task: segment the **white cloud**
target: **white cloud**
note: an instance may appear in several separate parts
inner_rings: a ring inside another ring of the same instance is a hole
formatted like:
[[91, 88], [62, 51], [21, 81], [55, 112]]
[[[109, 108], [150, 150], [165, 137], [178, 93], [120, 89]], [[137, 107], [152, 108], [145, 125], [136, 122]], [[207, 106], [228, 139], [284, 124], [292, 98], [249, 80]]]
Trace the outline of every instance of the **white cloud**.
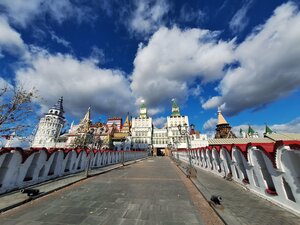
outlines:
[[190, 8], [186, 5], [188, 4], [186, 4], [182, 6], [180, 10], [180, 14], [179, 17], [180, 21], [185, 22], [195, 22], [199, 23], [203, 21], [205, 18], [206, 14], [200, 9], [194, 10], [196, 9]]
[[167, 118], [165, 117], [161, 117], [153, 119], [153, 125], [158, 128], [160, 128], [164, 127], [165, 124], [166, 126]]
[[164, 24], [164, 18], [165, 14], [167, 14], [169, 10], [169, 6], [165, 0], [136, 0], [135, 2], [134, 0], [134, 5], [135, 9], [130, 17], [128, 22], [129, 28], [130, 31], [138, 35], [140, 35], [144, 36], [152, 33], [156, 30], [162, 25]]
[[209, 138], [213, 138], [215, 134], [215, 131], [218, 120], [215, 118], [210, 118], [210, 119], [206, 121], [203, 125], [203, 129], [205, 133]]
[[50, 17], [59, 23], [61, 23], [69, 18], [75, 18], [79, 22], [83, 22], [81, 21], [87, 20], [92, 16], [88, 11], [90, 10], [83, 6], [79, 7], [77, 6], [69, 0], [25, 0], [27, 1], [21, 0], [3, 0], [0, 2], [0, 6], [4, 7], [5, 11], [12, 20], [17, 24], [25, 28], [36, 16], [40, 16], [47, 13]]
[[203, 126], [203, 129], [207, 131], [208, 130], [215, 130], [218, 120], [215, 118], [211, 118], [205, 122]]
[[94, 112], [98, 113], [114, 115], [126, 114], [134, 108], [134, 99], [129, 87], [129, 82], [121, 71], [116, 70], [102, 69], [96, 66], [94, 60], [79, 60], [70, 55], [57, 54], [52, 55], [43, 50], [38, 53], [32, 53], [31, 65], [25, 68], [16, 71], [16, 79], [17, 83], [21, 83], [24, 87], [29, 89], [33, 86], [36, 88], [43, 101], [38, 103], [40, 103], [44, 112], [57, 101], [60, 96], [64, 96], [64, 104], [66, 113], [81, 117], [90, 104]]
[[219, 96], [215, 96], [211, 98], [202, 104], [202, 107], [205, 109], [215, 108], [220, 106], [221, 104], [221, 97]]
[[57, 36], [54, 31], [50, 31], [51, 39], [58, 43], [59, 44], [60, 44], [67, 48], [70, 48], [70, 42], [69, 42], [62, 38]]
[[272, 17], [267, 20], [265, 24], [259, 27], [242, 43], [236, 48], [235, 55], [240, 64], [237, 68], [230, 69], [220, 83], [218, 88], [220, 96], [211, 98], [207, 102], [203, 104], [203, 108], [212, 108], [217, 106], [217, 104], [211, 104], [215, 101], [218, 105], [225, 104], [223, 111], [230, 115], [236, 114], [246, 109], [257, 108], [262, 107], [267, 104], [288, 95], [293, 91], [298, 90], [300, 86], [300, 49], [299, 45], [300, 35], [300, 29], [294, 29], [300, 26], [300, 15], [299, 10], [295, 4], [289, 2], [282, 5], [276, 9]]
[[[299, 133], [300, 127], [300, 117], [298, 117], [286, 123], [280, 124], [272, 124], [274, 125], [268, 124], [268, 125], [271, 129], [273, 131], [277, 133]], [[232, 131], [238, 136], [240, 136], [240, 129], [247, 133], [249, 125], [242, 124], [242, 125], [232, 127]], [[263, 137], [263, 133], [265, 132], [265, 125], [254, 125], [250, 124], [254, 131], [258, 132], [259, 136], [262, 137]]]
[[198, 29], [191, 29], [181, 30], [176, 27], [170, 29], [163, 27], [153, 34], [146, 47], [140, 44], [134, 63], [134, 71], [132, 75], [132, 80], [131, 87], [135, 96], [144, 98], [150, 107], [154, 107], [169, 102], [172, 98], [176, 98], [180, 102], [185, 101], [189, 93], [189, 89], [196, 79], [205, 82], [221, 79], [224, 73], [223, 68], [225, 64], [230, 63], [234, 60], [232, 52], [233, 41], [226, 42], [217, 39], [219, 33]]
[[2, 16], [0, 16], [0, 54], [2, 51], [6, 51], [10, 53], [11, 54], [17, 55], [21, 55], [25, 54], [26, 50], [26, 46], [23, 41], [20, 34], [14, 29], [10, 26], [6, 18]]
[[230, 29], [234, 32], [232, 33], [238, 33], [243, 31], [248, 24], [249, 22], [249, 18], [247, 17], [247, 13], [251, 6], [252, 6], [253, 0], [248, 0], [235, 14], [232, 18], [229, 24]]

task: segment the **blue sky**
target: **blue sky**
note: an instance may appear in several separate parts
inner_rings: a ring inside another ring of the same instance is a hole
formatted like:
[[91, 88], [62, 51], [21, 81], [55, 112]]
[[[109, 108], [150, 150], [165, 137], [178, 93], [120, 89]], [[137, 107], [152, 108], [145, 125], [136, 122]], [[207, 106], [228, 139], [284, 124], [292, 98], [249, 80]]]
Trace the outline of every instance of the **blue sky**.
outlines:
[[181, 106], [181, 113], [190, 116], [190, 122], [203, 132], [211, 133], [215, 128], [217, 107], [221, 108], [223, 113], [234, 129], [246, 128], [249, 123], [260, 132], [266, 123], [279, 132], [299, 132], [300, 124], [299, 88], [300, 84], [300, 24], [299, 1], [220, 0], [182, 1], [160, 0], [34, 0], [0, 0], [0, 85], [7, 83], [14, 85], [22, 84], [26, 88], [36, 87], [40, 96], [37, 102], [37, 114], [44, 112], [63, 95], [66, 114], [69, 123], [73, 120], [78, 121], [91, 104], [94, 121], [100, 118], [104, 120], [107, 116], [125, 116], [129, 111], [131, 115], [136, 116], [140, 100], [144, 99], [157, 126], [161, 126], [171, 111], [171, 99], [175, 98]]

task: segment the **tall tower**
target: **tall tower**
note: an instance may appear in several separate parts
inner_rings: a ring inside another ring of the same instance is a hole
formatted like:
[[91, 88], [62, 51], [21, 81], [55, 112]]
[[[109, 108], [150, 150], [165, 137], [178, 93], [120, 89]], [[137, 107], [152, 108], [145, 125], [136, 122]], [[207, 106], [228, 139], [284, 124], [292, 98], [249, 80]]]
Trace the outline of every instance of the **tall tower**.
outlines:
[[218, 109], [218, 124], [216, 126], [216, 131], [215, 138], [236, 138], [235, 134], [231, 131], [231, 127], [228, 122], [224, 118], [220, 109]]
[[140, 118], [147, 118], [147, 109], [145, 105], [145, 104], [143, 99], [141, 102], [142, 103], [140, 107]]
[[176, 102], [174, 98], [172, 100], [172, 112], [171, 116], [180, 116], [180, 112], [179, 107]]
[[43, 118], [41, 118], [38, 127], [37, 131], [32, 144], [32, 147], [47, 147], [47, 148], [56, 146], [55, 145], [55, 143], [60, 134], [65, 122], [63, 106], [63, 98], [62, 96], [54, 106], [50, 108]]

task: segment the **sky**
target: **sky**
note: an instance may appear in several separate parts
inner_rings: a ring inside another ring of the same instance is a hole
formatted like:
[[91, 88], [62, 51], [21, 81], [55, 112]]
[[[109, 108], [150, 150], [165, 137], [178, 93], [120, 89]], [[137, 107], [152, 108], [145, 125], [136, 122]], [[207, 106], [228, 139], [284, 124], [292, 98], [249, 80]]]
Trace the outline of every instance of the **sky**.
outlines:
[[166, 121], [166, 117], [171, 114], [171, 99], [175, 98], [181, 108], [181, 114], [189, 116], [189, 120], [203, 133], [211, 133], [215, 130], [218, 106], [235, 132], [241, 128], [246, 129], [249, 124], [262, 133], [266, 122], [276, 132], [299, 132], [300, 124], [300, 23], [299, 0], [292, 1], [226, 0], [85, 0], [0, 0], [0, 85], [20, 85], [29, 90], [36, 87], [39, 97], [35, 103], [37, 107], [36, 114], [41, 116], [63, 95], [66, 118], [69, 125], [74, 119], [77, 123], [91, 105], [93, 121], [104, 120], [108, 117], [120, 116], [124, 118], [128, 111], [131, 116], [137, 116], [141, 100], [145, 100], [149, 113], [154, 119], [154, 124], [160, 128]]

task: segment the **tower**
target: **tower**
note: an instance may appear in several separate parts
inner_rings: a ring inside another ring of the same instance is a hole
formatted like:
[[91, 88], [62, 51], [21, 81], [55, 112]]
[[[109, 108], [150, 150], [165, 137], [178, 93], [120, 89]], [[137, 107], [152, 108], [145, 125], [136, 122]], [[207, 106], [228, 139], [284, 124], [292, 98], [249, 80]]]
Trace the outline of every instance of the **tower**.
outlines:
[[147, 109], [145, 105], [145, 104], [143, 99], [141, 102], [142, 103], [140, 107], [140, 118], [147, 118]]
[[56, 141], [60, 134], [65, 122], [63, 106], [63, 97], [61, 97], [54, 106], [50, 108], [43, 118], [41, 118], [38, 127], [37, 131], [32, 144], [32, 147], [54, 147]]
[[221, 110], [219, 108], [218, 110], [218, 123], [216, 127], [216, 131], [215, 138], [236, 138], [236, 137], [231, 130], [231, 126], [229, 124], [225, 119], [222, 114]]
[[78, 126], [78, 127], [77, 131], [81, 133], [85, 133], [88, 132], [89, 128], [91, 124], [91, 107], [89, 107], [88, 110], [85, 115], [80, 122]]
[[121, 130], [121, 132], [129, 133], [130, 131], [131, 125], [130, 127], [131, 124], [129, 118], [129, 113], [128, 113], [125, 121]]
[[172, 100], [172, 112], [171, 116], [180, 116], [180, 111], [178, 106], [174, 98]]

